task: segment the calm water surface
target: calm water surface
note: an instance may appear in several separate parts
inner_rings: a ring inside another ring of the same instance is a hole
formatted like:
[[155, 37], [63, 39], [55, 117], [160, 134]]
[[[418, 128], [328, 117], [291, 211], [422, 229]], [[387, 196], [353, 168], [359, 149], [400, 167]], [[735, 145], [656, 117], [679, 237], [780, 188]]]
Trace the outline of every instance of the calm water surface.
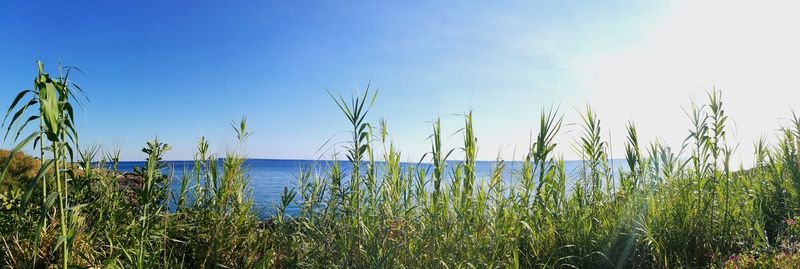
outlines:
[[[267, 216], [274, 211], [275, 205], [279, 200], [283, 187], [295, 187], [300, 168], [317, 167], [319, 171], [332, 165], [334, 161], [294, 160], [257, 159], [249, 159], [244, 162], [250, 178], [250, 185], [255, 206], [262, 216]], [[168, 161], [168, 166], [172, 168], [174, 178], [172, 185], [173, 192], [177, 193], [180, 188], [180, 177], [184, 168], [191, 172], [193, 168], [193, 161]], [[477, 161], [476, 166], [476, 175], [479, 181], [488, 181], [496, 161]], [[522, 162], [505, 162], [504, 181], [517, 180], [518, 173], [512, 173], [519, 170]], [[580, 161], [565, 161], [565, 167], [571, 179], [569, 185], [573, 181], [580, 167]], [[119, 162], [119, 170], [130, 172], [136, 167], [144, 166], [144, 162]], [[614, 160], [609, 162], [614, 168], [614, 172], [624, 165], [624, 160]], [[287, 209], [287, 214], [294, 214], [299, 209], [294, 205]], [[448, 167], [453, 169], [459, 162], [457, 161], [448, 161]], [[346, 173], [350, 163], [340, 162], [341, 166]], [[422, 168], [427, 168], [431, 165], [422, 163]], [[402, 166], [407, 167], [410, 163], [403, 163]]]

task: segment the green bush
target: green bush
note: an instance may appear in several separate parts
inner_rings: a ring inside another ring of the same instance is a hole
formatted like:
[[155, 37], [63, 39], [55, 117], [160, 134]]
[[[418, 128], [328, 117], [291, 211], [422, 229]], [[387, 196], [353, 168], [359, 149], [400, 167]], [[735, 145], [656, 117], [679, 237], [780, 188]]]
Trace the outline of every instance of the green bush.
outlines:
[[[19, 187], [33, 180], [42, 163], [38, 159], [23, 153], [17, 152], [10, 161], [6, 178], [2, 185], [7, 191], [12, 186]], [[3, 164], [8, 161], [10, 151], [6, 150], [0, 150], [0, 164]]]

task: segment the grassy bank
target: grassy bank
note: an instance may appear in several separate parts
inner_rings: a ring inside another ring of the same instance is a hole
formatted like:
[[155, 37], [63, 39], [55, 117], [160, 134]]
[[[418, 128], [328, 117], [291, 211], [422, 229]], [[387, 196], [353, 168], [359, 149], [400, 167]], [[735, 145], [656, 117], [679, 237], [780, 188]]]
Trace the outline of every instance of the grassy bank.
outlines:
[[[120, 151], [79, 143], [72, 112], [82, 99], [80, 88], [69, 80], [69, 69], [61, 69], [58, 77], [51, 77], [40, 64], [33, 88], [14, 97], [4, 126], [8, 137], [19, 145], [7, 155], [12, 156], [23, 149], [40, 155], [35, 165], [5, 169], [0, 180], [5, 204], [0, 210], [0, 265], [12, 268], [74, 267], [143, 268], [293, 268], [297, 267], [386, 268], [634, 268], [724, 267], [731, 268], [798, 268], [800, 263], [796, 255], [800, 227], [796, 224], [800, 200], [800, 120], [796, 117], [781, 128], [776, 144], [755, 143], [755, 168], [743, 170], [730, 164], [735, 144], [727, 139], [727, 118], [719, 91], [710, 91], [705, 104], [688, 108], [690, 131], [680, 151], [674, 152], [662, 143], [641, 144], [634, 123], [628, 124], [625, 154], [627, 169], [612, 172], [608, 164], [608, 145], [596, 113], [589, 107], [582, 114], [581, 131], [574, 145], [556, 145], [563, 119], [558, 110], [545, 111], [538, 117], [534, 141], [524, 157], [522, 166], [510, 172], [512, 178], [503, 178], [508, 167], [499, 159], [489, 178], [478, 178], [474, 170], [478, 147], [471, 114], [465, 115], [460, 148], [444, 149], [440, 121], [431, 124], [430, 149], [420, 165], [401, 165], [402, 153], [392, 144], [386, 122], [372, 124], [365, 120], [377, 94], [368, 90], [350, 99], [331, 94], [343, 115], [343, 126], [351, 133], [345, 149], [330, 158], [348, 160], [351, 170], [336, 163], [321, 170], [312, 167], [298, 171], [297, 185], [285, 188], [275, 214], [269, 220], [259, 220], [253, 206], [242, 148], [249, 135], [245, 119], [232, 126], [241, 145], [220, 156], [209, 152], [207, 141], [199, 139], [193, 171], [185, 171], [179, 179], [166, 174], [162, 157], [170, 146], [157, 140], [147, 142], [142, 150], [146, 165], [136, 170], [141, 180], [124, 184], [120, 172], [92, 167], [93, 161], [116, 167]], [[583, 166], [575, 185], [569, 183], [562, 158], [554, 153], [555, 148], [573, 146], [582, 155]], [[444, 162], [455, 151], [465, 156], [457, 166]], [[285, 208], [294, 202], [300, 210], [296, 216], [285, 216]], [[16, 158], [4, 158], [3, 167], [14, 167]], [[182, 187], [176, 192], [169, 190], [173, 180]], [[620, 173], [617, 185], [611, 174]], [[171, 202], [176, 210], [166, 209]]]

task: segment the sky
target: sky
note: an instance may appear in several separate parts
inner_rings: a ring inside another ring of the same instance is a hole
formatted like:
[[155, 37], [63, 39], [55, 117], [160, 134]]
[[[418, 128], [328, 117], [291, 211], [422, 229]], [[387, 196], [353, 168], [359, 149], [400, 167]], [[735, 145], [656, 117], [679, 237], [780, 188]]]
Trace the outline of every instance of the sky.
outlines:
[[211, 141], [211, 149], [221, 154], [235, 147], [235, 134], [229, 124], [246, 115], [252, 134], [245, 147], [250, 158], [327, 159], [346, 140], [347, 122], [326, 91], [348, 96], [363, 91], [367, 85], [380, 93], [367, 119], [374, 123], [385, 118], [393, 143], [403, 151], [405, 160], [418, 160], [430, 147], [431, 120], [441, 117], [447, 148], [459, 148], [464, 114], [473, 110], [480, 159], [520, 159], [530, 143], [541, 110], [559, 106], [565, 121], [556, 152], [569, 160], [577, 157], [572, 146], [579, 133], [580, 113], [589, 103], [597, 113], [614, 157], [622, 157], [626, 122], [634, 121], [645, 143], [657, 138], [678, 149], [687, 135], [690, 123], [683, 111], [694, 101], [702, 104], [711, 88], [721, 89], [725, 110], [731, 116], [730, 143], [739, 148], [734, 158], [745, 164], [751, 160], [753, 141], [760, 136], [771, 138], [798, 106], [797, 72], [800, 61], [800, 40], [795, 29], [800, 23], [800, 4], [788, 1], [505, 1], [491, 4], [463, 1], [148, 1], [82, 1], [78, 4], [61, 1], [2, 1], [0, 7], [0, 97], [10, 103], [17, 92], [30, 87], [36, 73], [35, 60], [43, 60], [48, 71], [56, 74], [59, 63], [78, 67], [85, 73], [73, 77], [90, 98], [76, 118], [81, 143], [121, 148], [123, 160], [143, 160], [142, 145], [156, 137], [172, 146], [167, 159], [191, 159], [200, 135]]

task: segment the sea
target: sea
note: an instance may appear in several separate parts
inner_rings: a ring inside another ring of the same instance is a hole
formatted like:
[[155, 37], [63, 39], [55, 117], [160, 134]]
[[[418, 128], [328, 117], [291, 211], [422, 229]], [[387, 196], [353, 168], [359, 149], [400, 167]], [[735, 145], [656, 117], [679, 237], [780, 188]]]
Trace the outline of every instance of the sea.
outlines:
[[[302, 169], [312, 168], [316, 171], [323, 172], [337, 161], [323, 160], [294, 160], [272, 159], [248, 159], [243, 163], [249, 179], [249, 185], [254, 204], [254, 209], [262, 217], [267, 217], [274, 213], [282, 191], [286, 187], [290, 189], [297, 186], [298, 175]], [[179, 192], [183, 171], [193, 171], [194, 161], [166, 161], [168, 167], [164, 174], [169, 174], [173, 177], [171, 189], [174, 195]], [[497, 165], [498, 161], [477, 161], [475, 166], [477, 183], [483, 181], [488, 182], [494, 169]], [[518, 180], [519, 171], [522, 166], [522, 161], [504, 161], [504, 181], [511, 181]], [[581, 167], [582, 162], [575, 160], [564, 161], [565, 169], [569, 177], [567, 186], [573, 186]], [[125, 161], [119, 163], [118, 170], [124, 172], [133, 172], [135, 167], [142, 167], [146, 164], [142, 161]], [[609, 166], [615, 178], [625, 164], [625, 160], [609, 160]], [[430, 168], [431, 164], [425, 163], [401, 163], [401, 167], [405, 168], [412, 165], [425, 169]], [[298, 212], [297, 206], [293, 204], [286, 209], [286, 214], [292, 215]], [[345, 173], [349, 172], [350, 163], [345, 161], [338, 161]], [[461, 161], [447, 161], [448, 170], [456, 167]], [[376, 167], [380, 169], [382, 163], [377, 163]], [[169, 207], [174, 209], [174, 204]]]

